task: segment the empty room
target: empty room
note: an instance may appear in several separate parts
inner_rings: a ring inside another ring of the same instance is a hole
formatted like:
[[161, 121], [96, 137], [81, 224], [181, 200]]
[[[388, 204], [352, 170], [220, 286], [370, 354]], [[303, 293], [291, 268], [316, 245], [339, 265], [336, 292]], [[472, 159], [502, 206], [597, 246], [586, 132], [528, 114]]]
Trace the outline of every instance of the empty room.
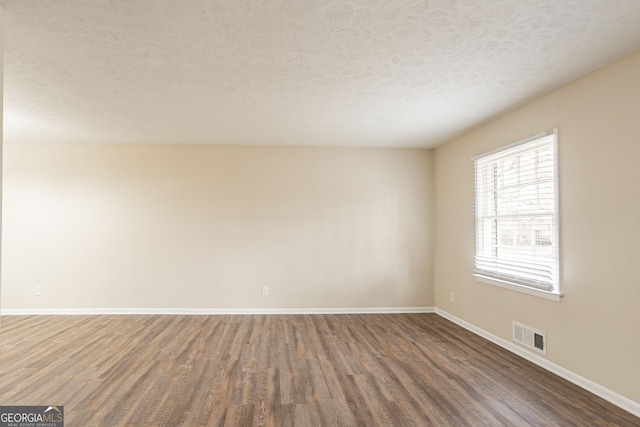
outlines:
[[326, 2], [307, 0], [0, 0], [3, 66], [0, 324], [0, 426], [640, 426], [640, 281], [635, 269], [640, 257], [640, 8], [638, 0], [331, 0]]

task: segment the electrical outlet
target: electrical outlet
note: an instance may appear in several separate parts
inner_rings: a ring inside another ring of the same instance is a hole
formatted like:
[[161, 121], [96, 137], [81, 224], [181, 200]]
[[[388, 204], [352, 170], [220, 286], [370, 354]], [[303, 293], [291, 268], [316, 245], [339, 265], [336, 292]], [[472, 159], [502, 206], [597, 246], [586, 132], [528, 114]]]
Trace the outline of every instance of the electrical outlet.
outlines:
[[450, 302], [455, 302], [455, 294], [454, 292], [450, 292]]
[[42, 288], [39, 286], [35, 286], [34, 292], [36, 296], [42, 296]]
[[262, 295], [264, 296], [268, 296], [269, 294], [269, 288], [265, 286], [265, 287], [262, 288]]

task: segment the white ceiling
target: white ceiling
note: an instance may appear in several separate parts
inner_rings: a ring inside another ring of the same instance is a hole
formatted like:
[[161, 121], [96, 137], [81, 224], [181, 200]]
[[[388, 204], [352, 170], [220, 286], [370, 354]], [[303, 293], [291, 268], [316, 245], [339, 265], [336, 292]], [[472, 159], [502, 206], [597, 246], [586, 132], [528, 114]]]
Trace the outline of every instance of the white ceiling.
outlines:
[[366, 147], [434, 147], [517, 104], [574, 79], [640, 47], [640, 0], [627, 0], [141, 0], [0, 0], [5, 10], [5, 141], [39, 141], [357, 146]]

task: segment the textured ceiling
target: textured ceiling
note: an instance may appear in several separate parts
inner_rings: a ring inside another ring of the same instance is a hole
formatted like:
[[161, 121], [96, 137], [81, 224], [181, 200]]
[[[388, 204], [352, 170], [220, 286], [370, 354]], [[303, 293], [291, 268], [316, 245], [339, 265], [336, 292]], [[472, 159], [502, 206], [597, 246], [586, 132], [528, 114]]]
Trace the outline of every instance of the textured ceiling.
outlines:
[[640, 47], [640, 0], [326, 0], [0, 0], [5, 10], [5, 141], [53, 141], [163, 143], [434, 147], [523, 101], [572, 80]]

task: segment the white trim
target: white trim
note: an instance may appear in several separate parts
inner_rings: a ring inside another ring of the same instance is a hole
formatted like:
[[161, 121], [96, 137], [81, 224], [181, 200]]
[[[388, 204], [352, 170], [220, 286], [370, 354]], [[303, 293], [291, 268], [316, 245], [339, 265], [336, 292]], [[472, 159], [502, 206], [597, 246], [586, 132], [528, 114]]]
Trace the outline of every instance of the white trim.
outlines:
[[555, 134], [557, 139], [557, 128], [551, 130], [543, 132], [537, 134], [517, 141], [512, 143], [507, 144], [475, 156], [471, 157], [471, 161], [476, 161], [483, 158], [497, 153], [506, 150], [519, 146], [535, 140], [550, 136]]
[[436, 308], [435, 313], [480, 336], [521, 357], [559, 376], [584, 389], [635, 415], [640, 417], [640, 404], [575, 373], [551, 362], [545, 358], [529, 351], [519, 346], [452, 315], [443, 310]]
[[435, 307], [372, 307], [370, 308], [245, 308], [235, 309], [213, 308], [102, 308], [84, 309], [72, 308], [50, 309], [0, 309], [0, 315], [102, 315], [135, 315], [139, 314], [148, 315], [222, 315], [287, 314], [380, 314], [409, 313], [435, 313]]
[[561, 296], [563, 296], [562, 289], [562, 273], [563, 269], [562, 264], [562, 256], [560, 236], [560, 213], [561, 205], [559, 191], [560, 193], [559, 168], [560, 161], [559, 158], [559, 132], [557, 127], [553, 131], [555, 136], [555, 140], [553, 146], [554, 154], [554, 206], [555, 206], [553, 218], [554, 224], [554, 238], [557, 243], [555, 246], [555, 254], [557, 262], [555, 274], [556, 288], [556, 292]]
[[563, 295], [562, 293], [558, 293], [541, 290], [507, 281], [496, 279], [476, 273], [474, 274], [476, 281], [495, 286], [519, 292], [538, 297], [558, 302], [560, 302]]

